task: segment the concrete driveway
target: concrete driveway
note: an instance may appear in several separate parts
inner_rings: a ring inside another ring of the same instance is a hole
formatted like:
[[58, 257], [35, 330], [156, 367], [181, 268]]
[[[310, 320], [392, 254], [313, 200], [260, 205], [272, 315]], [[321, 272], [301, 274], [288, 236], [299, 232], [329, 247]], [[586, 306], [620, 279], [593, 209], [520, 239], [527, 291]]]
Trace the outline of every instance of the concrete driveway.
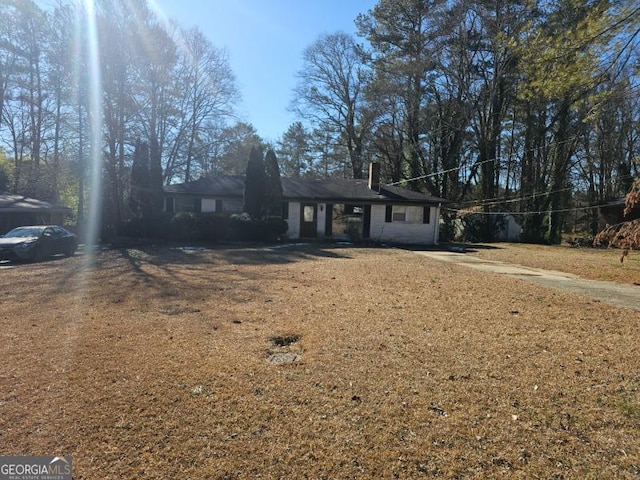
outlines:
[[587, 296], [618, 307], [629, 308], [640, 312], [640, 286], [619, 284], [613, 282], [590, 280], [571, 274], [556, 271], [539, 269], [501, 262], [481, 259], [470, 254], [446, 251], [417, 251], [418, 254], [423, 255], [438, 261], [448, 262], [486, 272], [491, 272], [550, 287]]

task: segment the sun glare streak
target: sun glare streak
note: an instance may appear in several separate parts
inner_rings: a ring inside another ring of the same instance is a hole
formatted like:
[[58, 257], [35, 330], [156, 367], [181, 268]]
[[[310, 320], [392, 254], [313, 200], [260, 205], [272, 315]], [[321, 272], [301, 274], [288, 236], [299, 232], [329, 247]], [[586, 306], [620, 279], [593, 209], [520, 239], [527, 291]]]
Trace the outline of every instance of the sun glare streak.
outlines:
[[168, 32], [173, 30], [173, 23], [168, 17], [162, 8], [158, 4], [155, 0], [148, 0], [148, 4], [150, 8], [155, 14], [159, 19], [164, 28]]
[[[84, 166], [82, 175], [89, 174], [89, 197], [87, 212], [79, 212], [81, 218], [89, 219], [79, 226], [82, 230], [81, 235], [84, 239], [84, 254], [79, 275], [74, 276], [76, 301], [67, 312], [69, 316], [68, 330], [65, 336], [64, 360], [62, 368], [63, 373], [75, 366], [74, 362], [75, 350], [81, 337], [88, 306], [87, 297], [90, 269], [93, 262], [95, 247], [98, 241], [98, 230], [100, 223], [101, 206], [102, 134], [102, 88], [97, 29], [93, 0], [76, 0], [74, 33], [72, 49], [75, 61], [73, 72], [78, 104], [79, 162]], [[83, 110], [86, 111], [89, 138], [88, 161], [84, 161], [87, 150], [83, 148], [85, 135]]]
[[85, 238], [88, 260], [90, 261], [94, 249], [97, 244], [99, 226], [101, 222], [102, 174], [102, 107], [101, 103], [102, 91], [102, 85], [99, 52], [99, 45], [94, 4], [93, 0], [84, 0], [88, 47], [88, 59], [87, 57], [89, 75], [88, 90], [88, 110], [90, 143], [89, 166], [90, 180], [88, 221], [86, 227]]
[[148, 6], [157, 17], [162, 28], [168, 36], [176, 42], [177, 47], [188, 55], [190, 50], [185, 40], [181, 29], [177, 26], [176, 22], [168, 17], [165, 12], [158, 4], [155, 0], [148, 0]]

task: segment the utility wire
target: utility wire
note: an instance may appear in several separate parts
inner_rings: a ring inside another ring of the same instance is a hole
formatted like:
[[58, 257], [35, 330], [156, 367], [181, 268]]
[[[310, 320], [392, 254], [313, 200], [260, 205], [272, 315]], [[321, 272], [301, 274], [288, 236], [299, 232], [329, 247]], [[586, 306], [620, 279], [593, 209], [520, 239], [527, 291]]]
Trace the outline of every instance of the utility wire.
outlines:
[[[407, 179], [405, 179], [395, 182], [385, 184], [385, 186], [394, 186], [437, 176], [465, 168], [472, 169], [478, 166], [488, 163], [499, 161], [502, 160], [499, 158], [492, 158], [494, 159], [489, 159], [469, 165], [464, 164], [448, 169], [430, 173]], [[560, 142], [551, 141], [548, 145], [544, 145], [544, 147], [549, 148], [554, 146], [558, 146], [578, 140], [581, 136], [579, 135], [575, 135]], [[520, 153], [526, 153], [535, 152], [539, 148], [533, 148], [526, 150], [524, 150]]]
[[[557, 193], [572, 190], [574, 187], [568, 187], [564, 188], [551, 191], [536, 192], [520, 197], [515, 197], [503, 199], [499, 197], [478, 201], [479, 200], [470, 200], [457, 203], [458, 206], [469, 205], [462, 209], [467, 209], [476, 207], [491, 206], [507, 203], [513, 203], [539, 197], [543, 197]], [[635, 175], [625, 175], [616, 177], [616, 181], [620, 181], [628, 179], [634, 179]]]
[[[459, 170], [467, 166], [464, 165], [460, 165], [460, 166], [423, 175], [387, 184], [385, 186], [393, 186], [405, 183], [409, 183], [415, 181], [441, 175], [454, 171]], [[475, 166], [491, 162], [495, 162], [497, 160], [495, 158], [472, 164], [474, 165], [468, 168], [472, 168]]]
[[[513, 197], [515, 198], [501, 200], [497, 198], [494, 199], [484, 200], [479, 203], [475, 203], [474, 205], [470, 205], [468, 208], [478, 207], [499, 205], [505, 203], [513, 203], [539, 197], [543, 197], [562, 192], [572, 190], [573, 186], [560, 189], [556, 190], [547, 192], [536, 192], [520, 197]], [[469, 201], [465, 202], [462, 202], [462, 204], [468, 203], [472, 203], [475, 201]]]
[[607, 206], [609, 204], [599, 204], [590, 206], [551, 210], [518, 212], [514, 211], [486, 212], [482, 212], [466, 209], [456, 209], [448, 207], [441, 207], [445, 210], [464, 215], [483, 215], [488, 216], [511, 215], [515, 216], [518, 215], [523, 216], [556, 213], [562, 213], [588, 210], [592, 210], [603, 206]]

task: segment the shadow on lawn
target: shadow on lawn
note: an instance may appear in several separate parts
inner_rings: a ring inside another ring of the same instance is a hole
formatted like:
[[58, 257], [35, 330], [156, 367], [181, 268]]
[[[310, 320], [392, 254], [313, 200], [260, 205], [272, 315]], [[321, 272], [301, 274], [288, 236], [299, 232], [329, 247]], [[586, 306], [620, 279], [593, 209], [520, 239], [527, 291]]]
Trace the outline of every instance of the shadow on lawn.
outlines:
[[[135, 272], [142, 273], [141, 263], [148, 263], [160, 268], [169, 268], [173, 266], [202, 265], [223, 263], [237, 265], [270, 265], [285, 264], [322, 258], [345, 259], [352, 258], [344, 249], [365, 248], [399, 248], [412, 251], [450, 251], [460, 253], [473, 253], [479, 250], [502, 249], [498, 244], [470, 244], [448, 243], [435, 246], [413, 245], [390, 245], [315, 242], [309, 243], [274, 244], [270, 245], [258, 244], [216, 245], [211, 246], [173, 245], [160, 245], [138, 246], [134, 248], [119, 248], [118, 250], [122, 256], [130, 265]], [[143, 260], [136, 252], [143, 252]]]
[[413, 245], [400, 247], [407, 250], [414, 251], [433, 251], [440, 252], [447, 251], [457, 253], [474, 253], [480, 250], [495, 250], [504, 249], [498, 244], [487, 244], [475, 243], [471, 244], [463, 243], [442, 243], [435, 246]]
[[299, 244], [277, 245], [252, 249], [229, 249], [225, 251], [225, 257], [231, 262], [242, 265], [285, 264], [322, 258], [347, 259], [352, 257], [340, 251], [343, 247], [332, 244], [313, 243], [315, 244]]
[[[140, 247], [136, 250], [143, 252], [146, 258], [144, 261], [159, 267], [174, 265], [196, 265], [218, 263], [241, 265], [258, 265], [283, 264], [320, 258], [327, 258], [346, 259], [351, 257], [339, 251], [344, 247], [340, 245], [320, 243], [299, 243], [293, 244], [257, 245], [256, 244], [215, 246], [206, 247], [185, 245]], [[135, 271], [140, 272], [140, 259], [133, 253], [136, 249], [120, 248], [120, 253], [131, 265]]]
[[[201, 247], [183, 246], [142, 246], [112, 250], [116, 257], [124, 260], [125, 269], [132, 275], [133, 285], [140, 284], [150, 288], [149, 296], [197, 301], [213, 292], [224, 292], [225, 296], [239, 295], [239, 302], [247, 287], [245, 282], [259, 279], [260, 272], [249, 269], [238, 268], [244, 266], [281, 265], [323, 258], [347, 259], [352, 258], [341, 251], [341, 246], [326, 244], [293, 244], [273, 246], [257, 245]], [[127, 290], [119, 292], [123, 298], [130, 294]], [[257, 296], [260, 292], [256, 290], [252, 293]], [[121, 268], [124, 262], [119, 262]]]
[[260, 245], [260, 244], [200, 246], [169, 244], [139, 244], [112, 248], [100, 248], [91, 253], [81, 252], [73, 258], [54, 258], [44, 262], [14, 266], [9, 262], [2, 262], [4, 279], [14, 285], [42, 284], [41, 293], [54, 297], [83, 292], [93, 299], [111, 303], [122, 303], [142, 287], [148, 289], [148, 298], [163, 298], [170, 302], [180, 298], [196, 300], [215, 291], [224, 291], [227, 296], [243, 291], [245, 282], [255, 280], [262, 273], [242, 266], [283, 265], [325, 258], [342, 259], [351, 258], [344, 246], [325, 243]]
[[[252, 269], [243, 269], [242, 266], [282, 265], [326, 259], [350, 260], [354, 249], [391, 248], [391, 245], [362, 244], [358, 245], [349, 244], [313, 242], [314, 243], [218, 245], [211, 246], [168, 244], [140, 244], [98, 249], [93, 256], [84, 251], [74, 258], [23, 265], [18, 269], [3, 270], [11, 277], [20, 273], [20, 283], [28, 285], [34, 282], [45, 283], [50, 287], [49, 295], [55, 296], [83, 290], [85, 282], [101, 284], [103, 288], [93, 290], [91, 295], [95, 298], [115, 303], [123, 301], [140, 287], [149, 288], [149, 296], [171, 299], [182, 298], [197, 298], [217, 289], [230, 296], [236, 290], [241, 291], [245, 282], [253, 280], [261, 273]], [[463, 247], [469, 254], [477, 249], [500, 248], [499, 246], [480, 244], [448, 244], [437, 247], [411, 246], [396, 246], [405, 250], [450, 250], [454, 247]]]

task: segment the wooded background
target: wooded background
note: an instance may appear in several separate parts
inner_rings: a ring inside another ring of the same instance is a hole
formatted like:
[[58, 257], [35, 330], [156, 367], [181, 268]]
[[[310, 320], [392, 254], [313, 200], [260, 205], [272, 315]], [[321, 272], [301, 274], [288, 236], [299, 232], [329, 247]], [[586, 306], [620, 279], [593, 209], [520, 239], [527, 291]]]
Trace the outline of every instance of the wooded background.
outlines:
[[[0, 0], [0, 190], [71, 206], [76, 216], [70, 221], [83, 223], [91, 194], [90, 171], [99, 175], [103, 235], [114, 234], [124, 220], [143, 214], [144, 208], [161, 209], [159, 195], [163, 184], [192, 180], [207, 175], [244, 173], [252, 146], [275, 150], [283, 176], [337, 176], [363, 178], [369, 161], [380, 161], [384, 181], [446, 198], [453, 203], [445, 209], [443, 235], [448, 236], [454, 218], [468, 211], [484, 215], [482, 238], [491, 240], [500, 212], [511, 212], [522, 223], [524, 241], [559, 242], [564, 231], [596, 233], [597, 206], [625, 195], [640, 172], [637, 160], [640, 129], [637, 46], [640, 29], [640, 4], [636, 1], [570, 0], [553, 1], [449, 0], [382, 0], [355, 19], [359, 34], [327, 33], [306, 48], [291, 107], [300, 117], [277, 140], [264, 141], [250, 124], [238, 122], [234, 112], [240, 98], [226, 51], [212, 44], [198, 29], [162, 23], [143, 0], [96, 0], [94, 13], [86, 10], [83, 2], [61, 0], [56, 7], [42, 7], [30, 0]], [[140, 201], [140, 192], [147, 192], [155, 201]], [[100, 125], [98, 140], [91, 141], [95, 125]], [[91, 157], [99, 161], [97, 168], [90, 164]]]

